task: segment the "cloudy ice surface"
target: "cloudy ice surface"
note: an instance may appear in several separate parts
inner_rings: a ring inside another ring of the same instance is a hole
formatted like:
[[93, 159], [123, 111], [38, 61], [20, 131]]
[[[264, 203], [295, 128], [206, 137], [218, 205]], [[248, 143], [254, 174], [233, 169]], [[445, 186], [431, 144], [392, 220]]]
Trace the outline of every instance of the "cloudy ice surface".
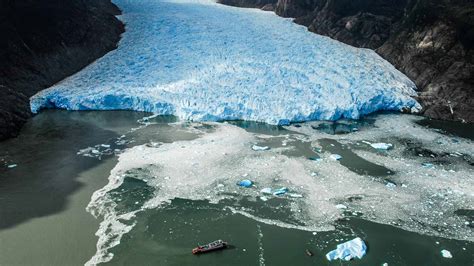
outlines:
[[[413, 123], [419, 118], [403, 115], [384, 115], [379, 117], [373, 127], [346, 135], [333, 136], [322, 133], [311, 128], [311, 124], [305, 124], [298, 128], [291, 126], [287, 128], [296, 132], [285, 135], [284, 146], [264, 151], [253, 151], [251, 145], [273, 138], [282, 137], [251, 133], [241, 128], [228, 124], [210, 124], [216, 129], [212, 132], [204, 133], [197, 139], [164, 144], [157, 147], [139, 145], [124, 151], [119, 157], [118, 163], [111, 172], [108, 184], [94, 193], [87, 210], [102, 220], [98, 233], [97, 254], [88, 262], [92, 264], [112, 260], [110, 248], [120, 243], [121, 236], [132, 230], [137, 212], [156, 209], [176, 198], [195, 200], [207, 199], [213, 204], [225, 198], [237, 199], [246, 195], [257, 201], [263, 194], [259, 191], [265, 187], [287, 187], [293, 193], [303, 194], [303, 198], [293, 198], [284, 195], [295, 217], [304, 224], [292, 224], [281, 220], [262, 217], [257, 213], [238, 208], [233, 211], [263, 223], [309, 231], [333, 230], [335, 222], [344, 216], [344, 212], [356, 213], [366, 219], [380, 223], [391, 224], [408, 230], [431, 235], [474, 241], [470, 225], [466, 224], [467, 218], [453, 214], [457, 209], [474, 209], [474, 192], [473, 167], [461, 158], [449, 155], [457, 152], [463, 156], [473, 158], [474, 144], [471, 140], [449, 137]], [[285, 156], [283, 150], [290, 149], [294, 140], [303, 140], [316, 147], [320, 138], [333, 138], [346, 145], [367, 145], [361, 149], [352, 149], [361, 157], [395, 171], [395, 175], [388, 177], [398, 185], [387, 188], [385, 180], [352, 172], [335, 160], [331, 160], [328, 152], [320, 153], [322, 161], [315, 161], [302, 157]], [[142, 205], [137, 205], [133, 211], [122, 213], [118, 211], [110, 192], [121, 186], [128, 171], [135, 169], [146, 169], [146, 174], [135, 176], [155, 188], [155, 195]], [[406, 155], [406, 147], [398, 143], [398, 139], [409, 139], [419, 142], [426, 148], [440, 154], [448, 154], [449, 164], [426, 168], [421, 165], [428, 158]], [[378, 151], [362, 141], [374, 142], [389, 139], [395, 146], [387, 152]], [[249, 179], [255, 182], [257, 188], [239, 188], [235, 183], [242, 179]], [[347, 208], [338, 208], [342, 204]]]
[[421, 106], [411, 97], [415, 95], [415, 84], [372, 50], [355, 48], [322, 36], [308, 32], [306, 28], [269, 12], [225, 6], [208, 0], [116, 0], [115, 2], [123, 11], [121, 18], [127, 26], [117, 50], [112, 51], [76, 74], [31, 98], [31, 110], [35, 113], [44, 108], [58, 108], [72, 110], [110, 110], [121, 109], [152, 112], [158, 114], [173, 114], [183, 119], [206, 121], [232, 120], [239, 119], [266, 122], [272, 124], [286, 124], [291, 121], [324, 120], [333, 120], [343, 117], [356, 119], [363, 115], [380, 110], [399, 110], [404, 107], [415, 111]]

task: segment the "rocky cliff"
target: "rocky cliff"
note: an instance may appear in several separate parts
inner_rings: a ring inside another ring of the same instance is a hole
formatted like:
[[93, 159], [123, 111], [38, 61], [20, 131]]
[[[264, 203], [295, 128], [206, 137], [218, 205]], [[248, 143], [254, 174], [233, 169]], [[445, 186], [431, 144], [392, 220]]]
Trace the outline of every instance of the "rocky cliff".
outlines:
[[253, 7], [276, 11], [279, 16], [295, 18], [293, 22], [307, 26], [310, 31], [327, 36], [354, 46], [373, 49], [414, 81], [419, 89], [419, 100], [423, 107], [423, 115], [433, 118], [474, 122], [474, 36], [474, 2], [470, 0], [219, 0], [224, 4], [245, 7]]
[[116, 47], [124, 28], [122, 24], [116, 17], [121, 11], [108, 0], [0, 0], [0, 140], [16, 135], [21, 127], [31, 115], [29, 110], [29, 97], [41, 90], [50, 86], [77, 71]]

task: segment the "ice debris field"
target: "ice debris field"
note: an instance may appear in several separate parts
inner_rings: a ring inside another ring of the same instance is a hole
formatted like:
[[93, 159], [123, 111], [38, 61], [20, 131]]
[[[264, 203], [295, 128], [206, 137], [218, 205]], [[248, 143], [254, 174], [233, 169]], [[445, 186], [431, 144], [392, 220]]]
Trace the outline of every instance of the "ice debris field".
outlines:
[[380, 110], [419, 109], [419, 104], [411, 97], [415, 95], [414, 83], [371, 50], [355, 48], [322, 36], [308, 32], [306, 28], [269, 12], [225, 6], [209, 0], [158, 0], [136, 1], [116, 0], [115, 2], [123, 11], [121, 18], [127, 26], [117, 49], [109, 53], [76, 74], [31, 98], [31, 109], [35, 113], [44, 108], [58, 108], [72, 110], [112, 110], [121, 109], [152, 112], [158, 114], [172, 114], [184, 119], [208, 121], [234, 120], [239, 119], [266, 122], [272, 124], [286, 124], [292, 121], [323, 120], [333, 120], [343, 117], [356, 119], [363, 115]]
[[[213, 204], [236, 201], [237, 205], [226, 205], [234, 214], [243, 215], [262, 223], [312, 232], [334, 230], [339, 219], [355, 216], [379, 223], [392, 225], [406, 230], [439, 237], [473, 241], [472, 222], [469, 217], [455, 214], [459, 210], [471, 210], [474, 205], [474, 184], [472, 176], [473, 141], [445, 135], [416, 124], [419, 117], [392, 114], [379, 116], [374, 125], [346, 135], [330, 135], [314, 129], [315, 122], [290, 125], [284, 133], [275, 135], [251, 132], [230, 123], [206, 123], [207, 128], [195, 123], [183, 121], [169, 125], [180, 130], [190, 130], [198, 135], [195, 139], [155, 144], [156, 140], [126, 149], [118, 155], [118, 163], [111, 172], [108, 184], [94, 193], [86, 210], [102, 220], [96, 234], [99, 238], [96, 253], [87, 264], [93, 265], [113, 259], [113, 247], [119, 245], [122, 237], [133, 229], [140, 213], [159, 209], [171, 203], [172, 199], [205, 200]], [[129, 178], [143, 181], [150, 190], [154, 191], [154, 195], [123, 210], [122, 198], [116, 198], [114, 192], [124, 188]], [[264, 206], [276, 200], [284, 200], [291, 213], [289, 220], [285, 215], [267, 216], [256, 209], [239, 207], [238, 201], [245, 198], [251, 199]], [[393, 174], [386, 176], [375, 176], [368, 173], [360, 174], [346, 167], [346, 161], [362, 158], [391, 170]], [[328, 260], [339, 259], [361, 258], [366, 252], [365, 243], [356, 240], [337, 247], [335, 251], [328, 254]], [[346, 150], [352, 151], [356, 156], [346, 159], [347, 154], [336, 160], [331, 158], [333, 154], [321, 146], [326, 139], [334, 140]], [[301, 154], [287, 155], [294, 151], [304, 149], [302, 145], [317, 152], [320, 160], [312, 160]], [[370, 145], [388, 140], [392, 141], [386, 145]], [[379, 149], [379, 146], [390, 146], [389, 150]], [[425, 162], [430, 162], [433, 167], [424, 167]], [[181, 127], [182, 123], [196, 126]], [[124, 141], [130, 137], [126, 136], [119, 140]], [[256, 145], [267, 149], [255, 149]], [[445, 251], [439, 255], [447, 256]]]

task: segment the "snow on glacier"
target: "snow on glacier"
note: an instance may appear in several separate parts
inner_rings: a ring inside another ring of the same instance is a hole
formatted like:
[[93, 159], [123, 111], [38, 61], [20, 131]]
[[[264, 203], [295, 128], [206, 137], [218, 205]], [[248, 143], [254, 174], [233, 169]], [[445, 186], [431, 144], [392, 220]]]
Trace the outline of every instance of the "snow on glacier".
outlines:
[[221, 5], [209, 0], [116, 0], [115, 2], [123, 11], [121, 18], [126, 23], [126, 31], [117, 48], [78, 73], [31, 97], [31, 110], [35, 113], [44, 108], [59, 108], [71, 110], [101, 110], [124, 109], [176, 115], [183, 119], [212, 121], [241, 119], [259, 121], [275, 124], [285, 124], [291, 121], [320, 120], [333, 120], [341, 118], [355, 118], [379, 110], [399, 110], [404, 107], [419, 110], [419, 104], [411, 97], [416, 95], [414, 83], [371, 50], [354, 48], [331, 39], [308, 32], [305, 27], [294, 24], [291, 20], [278, 17], [272, 13], [251, 9], [243, 9]]

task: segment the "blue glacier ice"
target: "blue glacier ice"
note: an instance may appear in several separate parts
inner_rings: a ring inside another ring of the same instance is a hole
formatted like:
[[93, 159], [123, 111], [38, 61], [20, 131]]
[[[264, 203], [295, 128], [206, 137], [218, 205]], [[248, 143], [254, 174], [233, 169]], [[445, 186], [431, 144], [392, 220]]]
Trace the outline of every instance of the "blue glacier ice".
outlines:
[[365, 256], [367, 251], [367, 247], [365, 243], [361, 238], [358, 237], [354, 239], [343, 243], [342, 244], [338, 244], [336, 249], [331, 251], [326, 254], [326, 258], [330, 261], [338, 259], [348, 261], [354, 258], [360, 259]]
[[44, 108], [59, 108], [71, 110], [105, 110], [120, 109], [152, 112], [156, 114], [173, 114], [183, 119], [216, 121], [241, 119], [266, 122], [272, 124], [286, 124], [291, 121], [322, 120], [333, 120], [341, 118], [356, 118], [380, 110], [399, 110], [404, 107], [414, 110], [421, 108], [413, 98], [415, 85], [405, 76], [371, 50], [354, 48], [331, 39], [308, 32], [305, 27], [295, 24], [289, 19], [281, 18], [270, 12], [224, 6], [208, 0], [116, 0], [115, 2], [123, 11], [121, 18], [126, 23], [126, 31], [117, 49], [107, 54], [76, 74], [41, 92], [31, 98], [31, 110], [35, 113]]

